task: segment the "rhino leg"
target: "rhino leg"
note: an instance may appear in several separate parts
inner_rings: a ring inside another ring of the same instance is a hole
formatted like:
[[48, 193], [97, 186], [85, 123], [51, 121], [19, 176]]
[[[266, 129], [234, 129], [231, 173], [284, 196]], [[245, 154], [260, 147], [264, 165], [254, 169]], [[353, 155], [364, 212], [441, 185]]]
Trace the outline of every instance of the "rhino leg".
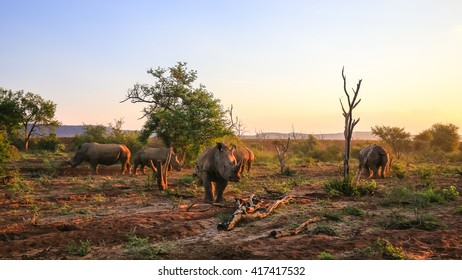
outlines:
[[93, 173], [97, 175], [99, 174], [98, 171], [98, 163], [92, 162], [90, 163]]
[[223, 200], [223, 194], [226, 187], [228, 183], [228, 181], [226, 180], [218, 180], [216, 184], [216, 201], [217, 203], [221, 203]]
[[208, 203], [212, 204], [213, 202], [213, 185], [209, 174], [205, 171], [204, 170], [201, 174], [201, 179], [203, 187], [204, 185], [205, 197], [205, 202]]

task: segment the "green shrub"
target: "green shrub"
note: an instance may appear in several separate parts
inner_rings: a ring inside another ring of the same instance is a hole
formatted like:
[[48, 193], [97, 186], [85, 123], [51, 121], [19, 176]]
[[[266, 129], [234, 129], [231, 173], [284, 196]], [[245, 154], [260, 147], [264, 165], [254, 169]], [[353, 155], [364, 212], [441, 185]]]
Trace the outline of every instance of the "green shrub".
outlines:
[[331, 236], [334, 236], [338, 234], [332, 228], [327, 225], [321, 224], [312, 230], [311, 233], [314, 235], [323, 234]]
[[284, 175], [289, 176], [293, 176], [297, 174], [297, 171], [293, 169], [292, 169], [289, 167], [285, 167], [283, 171]]
[[330, 254], [332, 253], [325, 252], [321, 252], [318, 256], [317, 259], [320, 260], [333, 260], [335, 259], [334, 255]]
[[454, 214], [458, 215], [462, 215], [462, 205], [459, 205], [455, 208], [454, 213]]
[[423, 179], [424, 180], [428, 180], [432, 178], [434, 174], [433, 170], [431, 169], [420, 167], [417, 171], [419, 178]]
[[383, 259], [392, 260], [401, 260], [405, 259], [405, 256], [404, 251], [401, 247], [397, 247], [392, 244], [387, 240], [382, 238], [378, 238], [377, 240], [372, 247], [373, 247], [374, 251], [378, 253]]
[[366, 215], [365, 211], [364, 211], [353, 206], [345, 206], [347, 207], [343, 207], [341, 211], [344, 213], [349, 215], [361, 217]]
[[353, 177], [350, 177], [346, 179], [333, 179], [326, 182], [323, 187], [326, 192], [330, 195], [346, 195], [351, 196], [370, 195], [374, 194], [377, 189], [376, 181], [372, 180], [368, 181], [366, 180], [362, 180], [359, 182], [355, 182]]
[[166, 254], [172, 249], [173, 245], [168, 242], [160, 242], [156, 244], [149, 244], [149, 237], [142, 238], [135, 235], [130, 235], [125, 245], [125, 249], [126, 249], [131, 258], [139, 260], [153, 260], [162, 259], [162, 255]]
[[67, 253], [72, 255], [83, 256], [87, 255], [90, 252], [91, 248], [91, 242], [90, 240], [86, 240], [84, 241], [80, 240], [79, 243], [78, 243], [73, 240], [72, 240], [68, 243], [67, 248]]
[[436, 217], [431, 216], [427, 215], [420, 215], [413, 219], [408, 219], [405, 215], [398, 213], [391, 213], [380, 223], [384, 229], [390, 230], [394, 229], [399, 230], [404, 230], [408, 229], [415, 228], [428, 231], [433, 231], [437, 229], [442, 226], [438, 221]]
[[400, 179], [404, 179], [406, 177], [407, 173], [407, 171], [405, 165], [399, 162], [397, 162], [392, 164], [392, 172], [396, 177]]

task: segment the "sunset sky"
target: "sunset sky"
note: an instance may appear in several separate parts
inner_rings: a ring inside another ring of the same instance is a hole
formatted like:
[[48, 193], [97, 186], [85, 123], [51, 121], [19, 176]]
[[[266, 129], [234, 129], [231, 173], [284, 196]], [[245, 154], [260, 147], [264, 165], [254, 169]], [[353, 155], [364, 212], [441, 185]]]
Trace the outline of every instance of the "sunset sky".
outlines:
[[0, 22], [0, 87], [33, 92], [57, 103], [57, 119], [64, 124], [107, 124], [121, 118], [125, 121], [124, 129], [140, 129], [145, 120], [139, 120], [143, 105], [120, 102], [135, 83], [155, 83], [146, 72], [147, 68], [170, 67], [180, 61], [188, 63], [188, 69], [198, 70], [198, 82], [206, 86], [225, 108], [234, 105], [234, 114], [242, 120], [249, 135], [258, 132], [289, 132], [324, 133], [343, 132], [343, 120], [339, 99], [344, 97], [341, 70], [344, 65], [349, 90], [355, 86], [359, 79], [363, 79], [359, 96], [362, 100], [353, 114], [361, 119], [354, 131], [369, 131], [372, 125], [404, 126], [407, 132], [417, 133], [438, 122], [449, 123], [462, 127], [462, 0], [419, 1], [415, 0], [385, 1], [274, 1], [263, 0], [223, 1], [137, 1], [46, 1], [0, 0], [1, 13]]

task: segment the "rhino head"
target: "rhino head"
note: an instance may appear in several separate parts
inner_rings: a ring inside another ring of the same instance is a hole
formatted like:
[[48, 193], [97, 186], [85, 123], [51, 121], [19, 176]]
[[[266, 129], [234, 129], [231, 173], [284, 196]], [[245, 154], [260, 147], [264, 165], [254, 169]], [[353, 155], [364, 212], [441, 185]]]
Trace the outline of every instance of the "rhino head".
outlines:
[[170, 165], [172, 167], [177, 171], [181, 171], [183, 167], [183, 164], [181, 164], [179, 158], [177, 154], [173, 153], [171, 158]]
[[216, 160], [215, 163], [220, 175], [225, 179], [232, 182], [239, 182], [240, 178], [239, 173], [241, 162], [238, 163], [234, 155], [234, 152], [237, 146], [233, 145], [230, 149], [226, 144], [222, 143], [217, 143], [217, 148], [218, 152], [216, 156]]
[[76, 153], [69, 163], [70, 163], [71, 167], [75, 167], [82, 163], [86, 156], [86, 145], [84, 144], [79, 146]]

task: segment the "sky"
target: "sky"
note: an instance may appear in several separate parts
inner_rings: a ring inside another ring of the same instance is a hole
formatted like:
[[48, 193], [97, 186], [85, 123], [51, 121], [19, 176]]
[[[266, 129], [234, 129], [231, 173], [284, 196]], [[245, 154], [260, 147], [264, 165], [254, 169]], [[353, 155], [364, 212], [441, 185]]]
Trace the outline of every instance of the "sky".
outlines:
[[361, 101], [352, 114], [360, 120], [354, 131], [368, 131], [375, 125], [398, 126], [413, 134], [419, 133], [437, 123], [452, 123], [462, 128], [462, 0], [340, 1], [243, 0], [225, 1], [187, 0], [153, 1], [83, 0], [51, 1], [0, 0], [0, 88], [36, 93], [57, 104], [56, 119], [67, 125], [108, 124], [124, 118], [124, 129], [140, 130], [145, 121], [141, 112], [144, 104], [120, 103], [135, 83], [155, 84], [155, 79], [146, 72], [149, 68], [167, 68], [186, 61], [188, 69], [197, 71], [199, 83], [203, 84], [226, 109], [233, 105], [233, 112], [245, 126], [246, 134], [258, 132], [278, 132], [329, 133], [343, 132], [344, 122], [339, 100], [345, 101], [341, 71], [344, 65], [349, 93], [362, 78], [359, 94]]

